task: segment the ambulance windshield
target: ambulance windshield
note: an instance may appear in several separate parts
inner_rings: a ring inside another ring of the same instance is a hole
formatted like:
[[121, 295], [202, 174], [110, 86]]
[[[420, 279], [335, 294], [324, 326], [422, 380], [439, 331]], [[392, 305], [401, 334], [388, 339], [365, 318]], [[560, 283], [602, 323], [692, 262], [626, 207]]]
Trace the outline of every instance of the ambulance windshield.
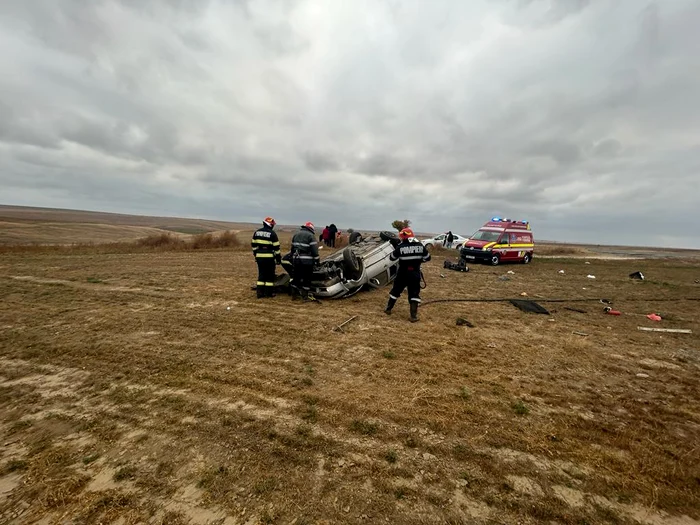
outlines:
[[490, 242], [496, 242], [501, 234], [500, 232], [492, 231], [488, 231], [479, 230], [475, 234], [471, 236], [471, 240], [483, 241]]

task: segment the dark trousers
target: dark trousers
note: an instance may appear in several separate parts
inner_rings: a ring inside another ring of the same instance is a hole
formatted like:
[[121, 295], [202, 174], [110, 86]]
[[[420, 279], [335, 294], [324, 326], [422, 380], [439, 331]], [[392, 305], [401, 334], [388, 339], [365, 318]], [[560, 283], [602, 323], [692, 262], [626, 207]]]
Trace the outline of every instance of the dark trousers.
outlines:
[[399, 272], [396, 277], [392, 288], [389, 295], [391, 299], [396, 300], [398, 299], [405, 288], [408, 288], [408, 296], [409, 302], [414, 301], [420, 304], [420, 289], [421, 277], [420, 270], [414, 270], [412, 271]]
[[256, 289], [258, 297], [268, 297], [273, 296], [275, 280], [275, 262], [274, 258], [256, 258], [256, 262], [258, 267], [258, 277]]
[[294, 265], [294, 276], [293, 283], [296, 288], [307, 292], [311, 289], [311, 282], [313, 274], [313, 264], [305, 264], [297, 261]]
[[331, 234], [329, 238], [329, 246], [331, 247], [335, 247], [335, 244], [336, 238], [335, 234]]

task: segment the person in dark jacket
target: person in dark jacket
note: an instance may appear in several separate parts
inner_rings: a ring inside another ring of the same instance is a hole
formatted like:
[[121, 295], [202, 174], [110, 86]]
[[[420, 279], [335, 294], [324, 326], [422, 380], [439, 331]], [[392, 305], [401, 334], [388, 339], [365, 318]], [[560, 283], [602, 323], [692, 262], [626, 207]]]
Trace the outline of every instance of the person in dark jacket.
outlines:
[[332, 224], [328, 227], [329, 231], [329, 246], [334, 248], [336, 243], [336, 238], [338, 231], [338, 227], [334, 224]]
[[454, 241], [454, 236], [452, 232], [450, 231], [449, 230], [446, 236], [446, 247], [451, 249]]
[[386, 308], [385, 313], [390, 315], [394, 306], [404, 289], [408, 287], [408, 297], [410, 308], [410, 322], [418, 321], [417, 312], [420, 302], [421, 264], [430, 260], [431, 256], [423, 244], [416, 239], [413, 232], [410, 228], [404, 228], [399, 232], [400, 243], [396, 245], [395, 249], [390, 258], [399, 261], [399, 266]]
[[314, 265], [320, 262], [318, 247], [315, 235], [315, 229], [313, 223], [307, 222], [301, 228], [292, 238], [292, 250], [291, 250], [294, 272], [292, 294], [292, 298], [295, 299], [300, 296], [305, 300], [314, 300], [313, 296], [309, 293], [311, 289], [311, 281]]
[[276, 264], [280, 264], [281, 260], [280, 245], [278, 237], [274, 230], [276, 222], [272, 217], [265, 217], [262, 227], [255, 232], [251, 241], [251, 246], [258, 268], [258, 278], [256, 288], [257, 298], [274, 297], [275, 271]]

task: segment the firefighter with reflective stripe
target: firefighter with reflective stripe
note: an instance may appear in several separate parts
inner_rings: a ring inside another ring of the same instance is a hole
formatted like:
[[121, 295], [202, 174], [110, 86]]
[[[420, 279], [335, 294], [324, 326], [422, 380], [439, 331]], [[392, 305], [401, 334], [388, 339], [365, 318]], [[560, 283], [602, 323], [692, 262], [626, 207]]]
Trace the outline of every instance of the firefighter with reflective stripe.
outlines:
[[309, 294], [311, 287], [311, 282], [314, 265], [320, 262], [318, 247], [318, 243], [315, 236], [315, 228], [312, 222], [307, 222], [301, 228], [292, 238], [292, 246], [291, 250], [293, 266], [293, 279], [292, 298], [295, 299], [300, 296], [305, 300], [309, 299], [314, 300], [313, 296]]
[[276, 222], [272, 217], [266, 217], [261, 228], [254, 233], [251, 243], [252, 250], [258, 267], [258, 277], [256, 289], [258, 298], [274, 297], [275, 271], [276, 264], [281, 264], [280, 242], [274, 229]]
[[385, 311], [387, 315], [391, 314], [393, 307], [405, 288], [407, 288], [410, 308], [410, 322], [418, 321], [417, 312], [420, 301], [421, 264], [431, 259], [430, 254], [423, 244], [415, 238], [413, 231], [409, 228], [404, 228], [399, 233], [400, 242], [390, 257], [394, 261], [398, 259], [399, 266]]

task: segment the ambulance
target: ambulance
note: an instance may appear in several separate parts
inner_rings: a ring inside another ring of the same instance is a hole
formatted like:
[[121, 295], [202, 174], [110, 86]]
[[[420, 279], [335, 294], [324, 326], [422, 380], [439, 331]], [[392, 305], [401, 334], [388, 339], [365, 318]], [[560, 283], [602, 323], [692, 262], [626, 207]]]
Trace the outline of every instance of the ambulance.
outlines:
[[527, 264], [532, 260], [534, 249], [534, 241], [529, 222], [525, 221], [516, 221], [506, 218], [494, 217], [486, 223], [466, 241], [463, 244], [460, 250], [460, 256], [466, 262], [478, 262], [490, 264], [495, 266], [503, 262], [519, 262]]

